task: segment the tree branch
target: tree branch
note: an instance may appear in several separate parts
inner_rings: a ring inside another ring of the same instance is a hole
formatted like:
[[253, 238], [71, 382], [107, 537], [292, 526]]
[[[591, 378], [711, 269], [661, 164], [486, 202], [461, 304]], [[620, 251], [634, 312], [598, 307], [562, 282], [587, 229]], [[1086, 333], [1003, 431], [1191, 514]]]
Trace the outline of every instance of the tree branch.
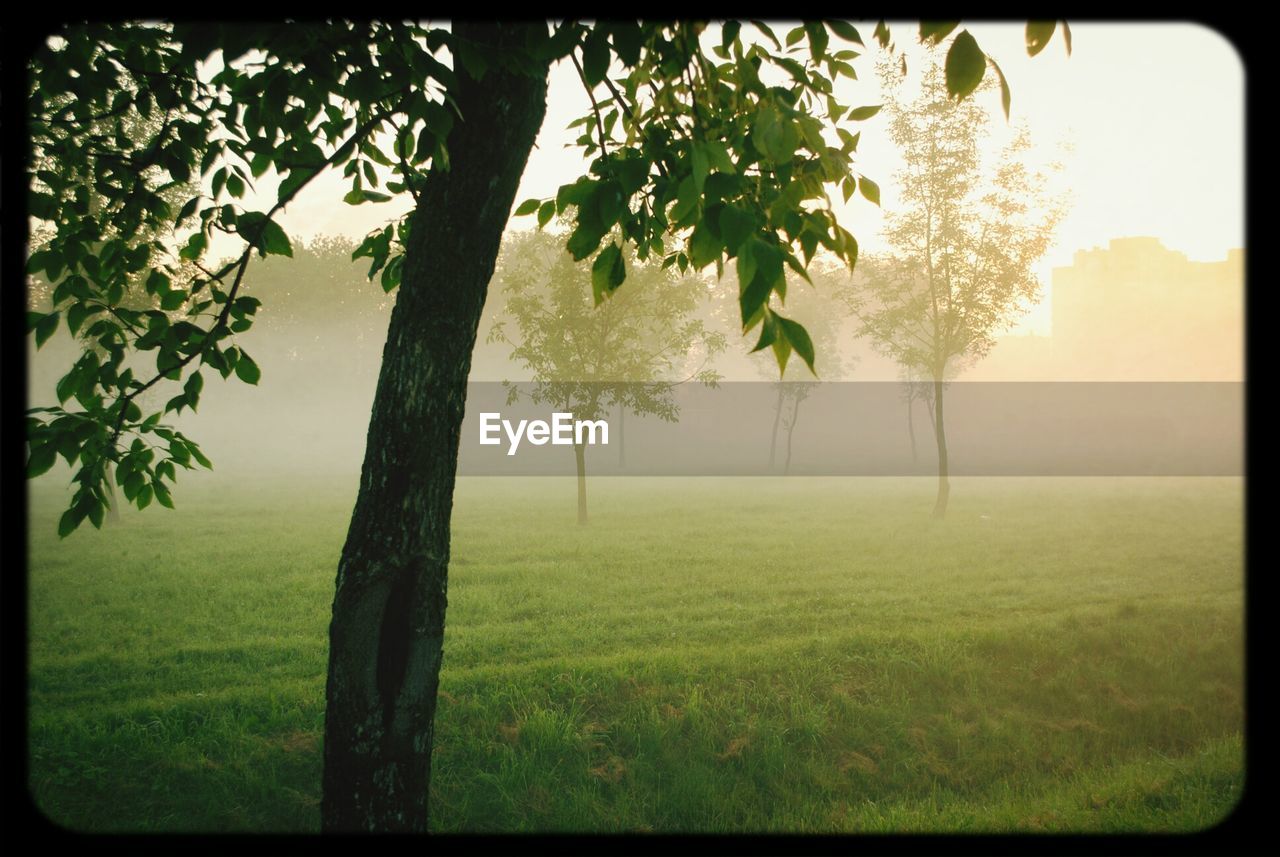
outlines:
[[587, 80], [583, 69], [577, 58], [576, 54], [571, 51], [569, 56], [589, 97], [594, 115], [602, 154], [608, 154], [603, 126], [599, 108], [592, 89]]
[[[113, 450], [120, 436], [129, 404], [141, 394], [175, 370], [181, 370], [203, 353], [204, 349], [212, 340], [216, 332], [225, 327], [255, 246], [250, 242], [238, 259], [230, 264], [239, 267], [224, 304], [215, 321], [201, 339], [199, 346], [173, 366], [162, 372], [157, 372], [151, 379], [116, 399], [120, 408], [109, 444]], [[346, 143], [336, 149], [312, 174], [282, 197], [266, 212], [263, 225], [270, 221], [271, 217], [291, 201], [297, 193], [337, 160], [403, 105], [406, 95], [393, 107], [380, 111], [356, 129]], [[222, 282], [221, 276], [214, 278]], [[261, 232], [255, 237], [261, 239]], [[223, 271], [229, 271], [230, 266]]]

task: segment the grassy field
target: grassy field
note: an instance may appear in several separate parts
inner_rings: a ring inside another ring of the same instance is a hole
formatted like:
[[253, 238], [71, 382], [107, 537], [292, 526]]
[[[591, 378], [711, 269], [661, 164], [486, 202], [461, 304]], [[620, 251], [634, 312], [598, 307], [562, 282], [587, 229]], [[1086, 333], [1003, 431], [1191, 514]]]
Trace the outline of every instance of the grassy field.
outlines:
[[[592, 524], [577, 527], [569, 479], [474, 479], [459, 484], [432, 798], [433, 827], [447, 831], [1186, 831], [1209, 827], [1229, 813], [1243, 788], [1243, 485], [1240, 479], [956, 479], [949, 519], [930, 522], [933, 484], [925, 479], [596, 479], [591, 481]], [[32, 493], [30, 551], [30, 787], [47, 816], [76, 830], [317, 830], [327, 624], [336, 562], [354, 497], [355, 479], [231, 485], [204, 474], [179, 486], [177, 511], [124, 512], [120, 523], [57, 541], [58, 485], [36, 484]]]

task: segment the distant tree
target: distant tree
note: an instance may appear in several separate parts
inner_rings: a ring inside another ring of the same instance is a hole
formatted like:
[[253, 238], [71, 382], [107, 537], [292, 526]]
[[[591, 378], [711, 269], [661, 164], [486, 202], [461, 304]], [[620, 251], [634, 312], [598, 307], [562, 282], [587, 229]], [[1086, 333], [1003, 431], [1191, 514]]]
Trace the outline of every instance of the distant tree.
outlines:
[[[708, 364], [727, 344], [723, 334], [711, 331], [692, 315], [709, 291], [695, 276], [678, 276], [672, 268], [653, 262], [638, 265], [625, 253], [634, 287], [623, 290], [593, 289], [591, 270], [564, 254], [560, 237], [539, 231], [509, 234], [498, 260], [493, 283], [505, 297], [502, 318], [490, 328], [489, 340], [512, 345], [511, 359], [530, 370], [534, 381], [528, 395], [535, 403], [547, 403], [580, 419], [600, 419], [612, 409], [674, 421], [679, 412], [673, 396], [676, 385], [689, 381], [713, 385], [720, 377]], [[587, 523], [585, 446], [575, 443], [579, 524]], [[509, 385], [513, 397], [519, 390]]]
[[776, 394], [769, 452], [769, 468], [772, 472], [776, 466], [780, 430], [785, 430], [785, 454], [782, 471], [784, 475], [790, 473], [795, 429], [798, 423], [801, 405], [817, 387], [820, 381], [809, 379], [815, 376], [823, 381], [839, 380], [852, 368], [857, 358], [846, 354], [841, 347], [842, 326], [848, 317], [848, 309], [839, 299], [838, 279], [829, 271], [815, 271], [812, 276], [813, 284], [797, 284], [788, 291], [786, 304], [789, 312], [808, 330], [818, 357], [812, 373], [804, 372], [810, 378], [796, 378], [794, 368], [789, 379], [786, 373], [785, 356], [756, 352], [754, 363], [759, 373], [766, 378], [777, 377], [777, 360], [784, 360], [783, 376], [772, 382]]
[[918, 371], [904, 367], [901, 372], [902, 382], [902, 399], [906, 403], [908, 435], [909, 435], [913, 464], [918, 461], [918, 448], [915, 434], [914, 403], [918, 401], [923, 403], [926, 409], [931, 426], [933, 422], [933, 388], [931, 383], [919, 379]]
[[909, 376], [922, 375], [932, 383], [932, 413], [938, 457], [938, 489], [933, 516], [944, 517], [950, 491], [943, 388], [947, 377], [989, 352], [997, 334], [1012, 324], [1039, 296], [1040, 287], [1033, 268], [1050, 246], [1064, 207], [1061, 200], [1048, 194], [1046, 172], [1030, 168], [1024, 160], [1031, 141], [1022, 129], [994, 162], [983, 162], [980, 143], [987, 134], [991, 117], [974, 99], [957, 101], [950, 96], [942, 64], [933, 58], [923, 71], [920, 94], [912, 101], [903, 101], [901, 79], [895, 70], [881, 66], [881, 76], [892, 97], [887, 108], [889, 134], [907, 164], [896, 176], [901, 205], [886, 213], [886, 236], [891, 254], [862, 267], [863, 279], [845, 292], [851, 308], [877, 349], [898, 361]]

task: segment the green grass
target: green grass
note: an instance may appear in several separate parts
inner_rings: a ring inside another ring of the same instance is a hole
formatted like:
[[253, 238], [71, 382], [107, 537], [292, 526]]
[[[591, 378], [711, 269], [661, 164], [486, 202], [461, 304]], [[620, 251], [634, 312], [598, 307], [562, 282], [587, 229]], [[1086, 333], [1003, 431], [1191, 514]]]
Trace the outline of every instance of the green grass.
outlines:
[[[476, 479], [459, 483], [432, 797], [432, 827], [447, 831], [1189, 831], [1210, 827], [1229, 813], [1243, 790], [1243, 484], [1241, 479], [956, 479], [949, 519], [931, 522], [932, 485], [925, 479], [595, 479], [590, 482], [592, 524], [576, 527], [569, 479]], [[56, 540], [57, 489], [38, 483], [32, 495], [30, 590], [30, 753], [32, 794], [50, 819], [80, 830], [317, 830], [327, 624], [336, 562], [354, 497], [355, 479], [233, 484], [204, 475], [184, 481], [175, 511], [126, 512], [118, 524]]]

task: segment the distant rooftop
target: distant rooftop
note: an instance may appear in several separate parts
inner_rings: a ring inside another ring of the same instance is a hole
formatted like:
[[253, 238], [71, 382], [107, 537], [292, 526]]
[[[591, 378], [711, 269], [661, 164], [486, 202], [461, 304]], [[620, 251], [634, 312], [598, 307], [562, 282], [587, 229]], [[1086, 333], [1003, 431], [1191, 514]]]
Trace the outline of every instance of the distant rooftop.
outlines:
[[[1073, 265], [1087, 265], [1101, 262], [1122, 261], [1160, 257], [1167, 261], [1185, 263], [1189, 262], [1185, 253], [1165, 247], [1159, 238], [1152, 236], [1127, 236], [1111, 239], [1106, 247], [1096, 247], [1076, 251], [1073, 258]], [[1242, 262], [1244, 252], [1242, 248], [1232, 248], [1227, 251], [1225, 259], [1215, 261], [1208, 264], [1219, 264], [1223, 261], [1232, 262]]]

